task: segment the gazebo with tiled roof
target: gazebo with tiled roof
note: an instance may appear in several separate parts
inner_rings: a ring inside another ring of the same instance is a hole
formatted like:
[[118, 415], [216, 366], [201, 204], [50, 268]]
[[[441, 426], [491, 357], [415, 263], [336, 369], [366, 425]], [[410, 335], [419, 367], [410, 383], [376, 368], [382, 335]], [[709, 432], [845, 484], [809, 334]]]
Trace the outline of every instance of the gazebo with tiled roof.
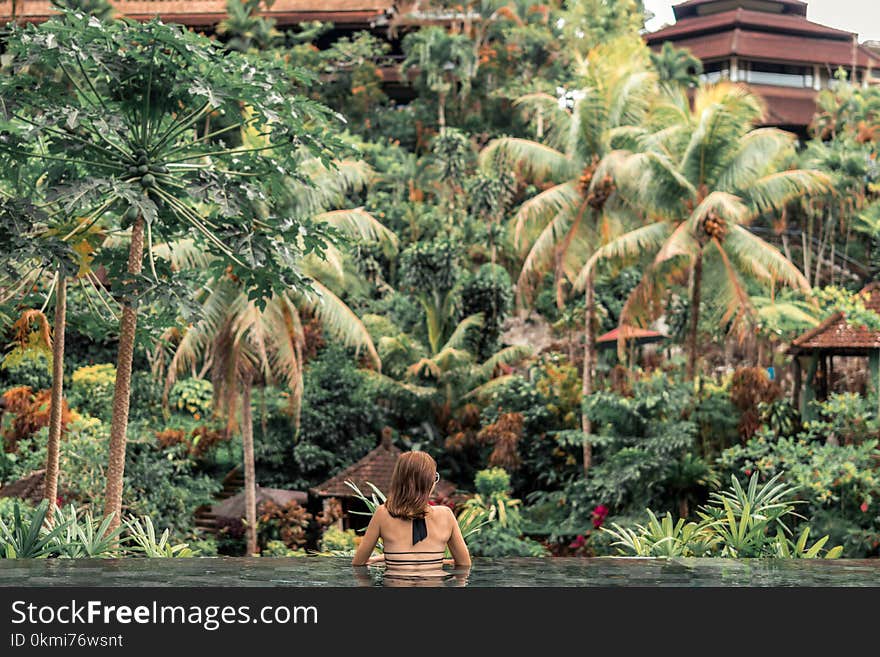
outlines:
[[[842, 312], [836, 312], [814, 328], [801, 335], [793, 341], [788, 351], [794, 358], [794, 400], [799, 403], [803, 415], [809, 410], [809, 401], [816, 398], [822, 399], [827, 396], [829, 382], [833, 374], [834, 357], [858, 357], [867, 359], [868, 377], [876, 386], [880, 381], [880, 331], [866, 326], [848, 322], [846, 315]], [[873, 282], [860, 291], [866, 308], [880, 315], [880, 282]], [[802, 371], [805, 367], [807, 375], [802, 379]], [[802, 383], [806, 384], [801, 395]]]
[[[325, 510], [330, 500], [335, 498], [340, 500], [343, 511], [341, 522], [344, 528], [350, 528], [352, 519], [349, 511], [351, 507], [358, 511], [365, 511], [361, 502], [357, 500], [355, 493], [345, 482], [350, 481], [355, 484], [362, 493], [369, 497], [374, 495], [370, 483], [386, 495], [390, 489], [392, 475], [397, 461], [402, 451], [392, 444], [392, 430], [386, 426], [382, 432], [381, 443], [361, 459], [324, 482], [310, 489], [310, 494], [323, 499]], [[458, 487], [453, 483], [442, 479], [435, 487], [432, 497], [432, 503], [451, 503]]]
[[392, 444], [392, 434], [390, 428], [383, 429], [381, 443], [361, 459], [310, 490], [312, 494], [322, 499], [326, 508], [331, 499], [335, 498], [340, 500], [343, 512], [341, 520], [343, 527], [348, 528], [351, 524], [350, 508], [355, 500], [355, 492], [344, 482], [351, 481], [367, 496], [372, 496], [372, 489], [368, 484], [374, 484], [384, 495], [388, 492], [394, 467], [402, 451]]

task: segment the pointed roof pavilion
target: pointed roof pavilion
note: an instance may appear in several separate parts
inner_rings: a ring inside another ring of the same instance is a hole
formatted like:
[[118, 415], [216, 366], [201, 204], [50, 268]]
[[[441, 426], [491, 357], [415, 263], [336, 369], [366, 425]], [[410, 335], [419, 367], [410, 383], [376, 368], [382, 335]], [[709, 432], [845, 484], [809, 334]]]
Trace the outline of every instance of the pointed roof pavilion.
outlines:
[[371, 483], [385, 494], [390, 490], [391, 477], [401, 450], [393, 445], [391, 431], [383, 431], [382, 439], [379, 445], [368, 453], [361, 459], [311, 490], [314, 495], [321, 497], [354, 497], [354, 492], [344, 481], [351, 481], [367, 496], [371, 495], [372, 491], [367, 482]]
[[[880, 331], [863, 326], [850, 324], [842, 311], [832, 315], [815, 327], [793, 340], [788, 353], [795, 355], [803, 355], [815, 352], [823, 352], [831, 355], [850, 356], [866, 356], [874, 354], [880, 349]], [[859, 294], [864, 298], [866, 308], [880, 315], [880, 282], [874, 282], [865, 287]]]

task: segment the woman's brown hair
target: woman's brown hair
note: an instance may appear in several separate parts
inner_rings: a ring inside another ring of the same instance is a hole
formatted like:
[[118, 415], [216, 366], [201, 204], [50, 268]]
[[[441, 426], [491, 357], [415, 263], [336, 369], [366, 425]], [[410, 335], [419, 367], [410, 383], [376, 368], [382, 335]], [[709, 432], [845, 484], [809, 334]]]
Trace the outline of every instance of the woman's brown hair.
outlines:
[[427, 510], [428, 502], [435, 480], [437, 469], [436, 462], [429, 454], [419, 451], [402, 453], [397, 461], [392, 475], [391, 486], [384, 506], [392, 517], [407, 519], [425, 517]]

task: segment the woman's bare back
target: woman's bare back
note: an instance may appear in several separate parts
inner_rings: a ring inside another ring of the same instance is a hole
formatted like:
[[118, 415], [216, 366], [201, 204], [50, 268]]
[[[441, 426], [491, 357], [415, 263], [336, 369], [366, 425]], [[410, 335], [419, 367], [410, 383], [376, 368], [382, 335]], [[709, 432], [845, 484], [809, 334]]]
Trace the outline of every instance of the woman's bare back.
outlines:
[[448, 546], [457, 566], [470, 566], [470, 558], [455, 516], [449, 508], [444, 506], [428, 507], [424, 520], [428, 535], [413, 544], [413, 520], [392, 517], [383, 504], [377, 509], [358, 550], [354, 560], [355, 565], [366, 563], [378, 539], [382, 539], [387, 574], [406, 576], [434, 576], [446, 574], [442, 569], [445, 553]]

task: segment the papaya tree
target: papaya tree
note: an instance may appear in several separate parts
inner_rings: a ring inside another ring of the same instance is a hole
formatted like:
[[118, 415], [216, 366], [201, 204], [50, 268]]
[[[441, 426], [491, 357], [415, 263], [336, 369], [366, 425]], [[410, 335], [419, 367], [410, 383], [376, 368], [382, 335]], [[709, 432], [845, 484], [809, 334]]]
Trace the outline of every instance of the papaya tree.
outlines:
[[[274, 193], [298, 177], [294, 153], [303, 147], [328, 164], [332, 159], [325, 140], [330, 112], [298, 93], [307, 76], [281, 60], [252, 59], [179, 26], [122, 19], [106, 22], [68, 10], [39, 25], [13, 26], [6, 43], [13, 74], [0, 80], [0, 154], [6, 167], [37, 159], [46, 168], [65, 166], [67, 205], [82, 220], [77, 228], [83, 232], [98, 224], [128, 239], [127, 253], [120, 259], [112, 249], [99, 249], [94, 258], [107, 269], [112, 291], [121, 308], [104, 511], [118, 526], [121, 507], [132, 367], [140, 305], [177, 294], [184, 300], [188, 291], [169, 264], [154, 257], [153, 245], [189, 238], [215, 257], [210, 267], [236, 277], [251, 300], [262, 306], [274, 291], [308, 287], [308, 279], [296, 266], [302, 255], [323, 251], [334, 231], [276, 206]], [[240, 145], [244, 132], [261, 135], [260, 146]]]

